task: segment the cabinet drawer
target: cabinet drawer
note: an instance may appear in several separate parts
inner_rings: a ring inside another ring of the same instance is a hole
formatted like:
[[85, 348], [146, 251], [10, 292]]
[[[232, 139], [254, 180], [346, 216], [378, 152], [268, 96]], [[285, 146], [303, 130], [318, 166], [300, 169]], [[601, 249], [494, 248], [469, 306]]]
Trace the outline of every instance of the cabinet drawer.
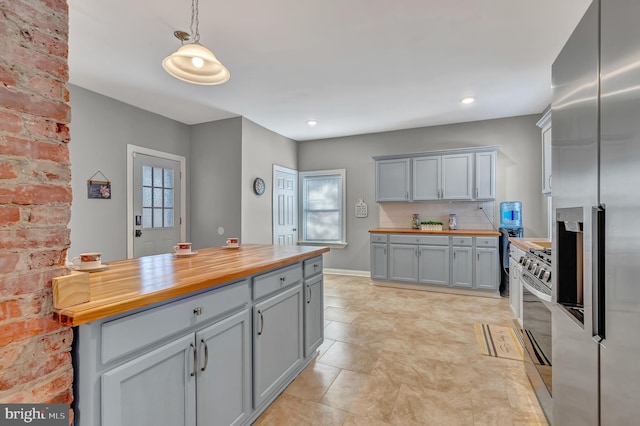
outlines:
[[313, 258], [305, 260], [303, 263], [304, 275], [305, 279], [310, 277], [321, 273], [323, 268], [323, 260], [322, 256], [318, 256]]
[[257, 276], [253, 278], [253, 296], [254, 300], [262, 297], [294, 284], [302, 280], [303, 274], [302, 266], [299, 262], [298, 264], [283, 268], [264, 274]]
[[370, 234], [370, 242], [375, 243], [387, 243], [388, 241], [388, 234]]
[[455, 246], [472, 246], [472, 237], [461, 237], [455, 236], [453, 237], [452, 238], [452, 245]]
[[191, 297], [162, 306], [137, 313], [102, 324], [101, 345], [102, 351], [101, 358], [103, 364], [164, 339], [173, 334], [189, 328], [194, 325], [234, 311], [246, 306], [250, 301], [250, 293], [248, 279], [240, 282], [212, 290], [206, 293]]
[[498, 245], [498, 238], [496, 237], [476, 237], [476, 247], [497, 247]]
[[427, 236], [415, 235], [390, 235], [390, 243], [401, 244], [408, 244], [431, 245], [449, 245], [449, 236], [435, 236], [431, 235]]

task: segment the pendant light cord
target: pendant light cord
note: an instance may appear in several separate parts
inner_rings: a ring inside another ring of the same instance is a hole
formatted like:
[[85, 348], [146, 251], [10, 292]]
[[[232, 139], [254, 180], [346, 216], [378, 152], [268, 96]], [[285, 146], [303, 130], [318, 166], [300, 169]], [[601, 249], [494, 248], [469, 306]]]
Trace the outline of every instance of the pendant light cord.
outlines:
[[[193, 43], [199, 43], [199, 37], [200, 39], [199, 30], [199, 9], [198, 0], [192, 0], [192, 10], [190, 30], [193, 37]], [[195, 24], [195, 32], [194, 29], [194, 22]]]

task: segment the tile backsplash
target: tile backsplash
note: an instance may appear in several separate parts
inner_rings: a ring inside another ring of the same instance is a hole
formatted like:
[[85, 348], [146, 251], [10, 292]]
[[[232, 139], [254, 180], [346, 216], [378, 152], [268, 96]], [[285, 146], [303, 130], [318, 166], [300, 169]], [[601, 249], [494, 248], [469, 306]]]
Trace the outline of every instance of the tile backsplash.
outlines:
[[[443, 229], [448, 229], [449, 215], [454, 212], [457, 216], [458, 229], [475, 229], [490, 230], [494, 229], [489, 219], [495, 221], [494, 214], [495, 202], [459, 202], [415, 202], [379, 203], [379, 228], [411, 228], [412, 214], [418, 214], [420, 221], [439, 221], [443, 223]], [[496, 230], [500, 223], [494, 221]]]

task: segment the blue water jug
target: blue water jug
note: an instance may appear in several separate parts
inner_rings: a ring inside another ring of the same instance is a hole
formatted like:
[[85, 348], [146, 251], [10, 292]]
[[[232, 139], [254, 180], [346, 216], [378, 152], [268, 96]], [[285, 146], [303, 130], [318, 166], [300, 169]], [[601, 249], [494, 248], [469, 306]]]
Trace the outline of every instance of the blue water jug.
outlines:
[[522, 217], [521, 212], [522, 206], [520, 201], [506, 201], [500, 203], [500, 226], [504, 228], [522, 228]]

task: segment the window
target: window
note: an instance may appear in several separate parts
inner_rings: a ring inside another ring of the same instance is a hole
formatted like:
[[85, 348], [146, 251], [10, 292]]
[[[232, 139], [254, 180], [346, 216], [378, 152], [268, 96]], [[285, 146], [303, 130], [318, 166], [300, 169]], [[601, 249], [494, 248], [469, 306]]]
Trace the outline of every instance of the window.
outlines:
[[303, 243], [340, 244], [346, 244], [346, 218], [344, 213], [345, 199], [346, 173], [344, 169], [319, 171], [305, 172], [299, 172], [300, 181], [301, 201], [302, 210], [301, 215], [301, 239]]
[[157, 167], [143, 166], [142, 171], [142, 203], [143, 211], [142, 224], [143, 228], [172, 228], [174, 225], [174, 205], [173, 170]]

